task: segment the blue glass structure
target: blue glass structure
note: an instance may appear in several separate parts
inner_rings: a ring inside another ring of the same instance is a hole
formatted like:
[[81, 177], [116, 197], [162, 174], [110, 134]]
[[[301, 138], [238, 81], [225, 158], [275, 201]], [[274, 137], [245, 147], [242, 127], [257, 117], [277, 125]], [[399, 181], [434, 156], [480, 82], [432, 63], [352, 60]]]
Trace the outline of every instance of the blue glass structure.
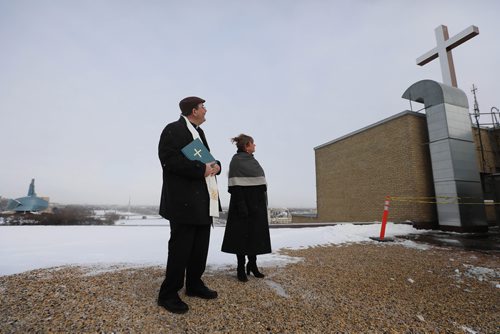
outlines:
[[6, 209], [7, 211], [24, 212], [33, 212], [42, 211], [48, 208], [49, 203], [46, 200], [36, 196], [35, 190], [34, 179], [32, 179], [29, 188], [27, 196], [15, 199], [10, 199], [7, 205]]

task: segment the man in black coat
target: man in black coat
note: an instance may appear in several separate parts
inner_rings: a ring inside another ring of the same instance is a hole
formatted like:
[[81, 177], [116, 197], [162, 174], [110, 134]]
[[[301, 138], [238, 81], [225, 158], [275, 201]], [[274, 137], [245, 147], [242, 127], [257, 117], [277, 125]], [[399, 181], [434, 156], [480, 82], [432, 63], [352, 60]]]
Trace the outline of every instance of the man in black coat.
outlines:
[[[200, 138], [208, 150], [209, 148], [203, 130], [199, 127], [205, 120], [206, 109], [204, 105], [205, 100], [198, 97], [188, 97], [180, 101], [179, 105], [182, 113], [178, 121], [168, 124], [161, 134], [158, 151], [163, 171], [163, 183], [159, 215], [169, 220], [171, 233], [168, 248], [168, 257], [165, 278], [161, 286], [158, 298], [158, 304], [173, 313], [186, 313], [190, 307], [179, 298], [178, 292], [184, 285], [184, 277], [186, 282], [186, 295], [209, 299], [217, 298], [217, 292], [206, 287], [201, 278], [205, 270], [210, 236], [210, 230], [213, 220], [213, 216], [217, 216], [220, 207], [217, 190], [211, 192], [213, 196], [209, 196], [209, 178], [219, 174], [221, 170], [220, 161], [206, 163], [186, 158], [181, 149], [190, 143], [196, 138]], [[215, 214], [213, 208], [214, 200], [217, 200]]]

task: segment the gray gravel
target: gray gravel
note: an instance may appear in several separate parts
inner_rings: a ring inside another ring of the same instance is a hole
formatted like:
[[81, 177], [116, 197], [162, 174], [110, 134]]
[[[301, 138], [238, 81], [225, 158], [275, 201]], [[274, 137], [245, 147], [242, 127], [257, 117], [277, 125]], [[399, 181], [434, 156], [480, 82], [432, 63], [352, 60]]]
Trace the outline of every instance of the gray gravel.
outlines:
[[[204, 277], [206, 284], [219, 292], [219, 298], [208, 301], [185, 296], [182, 290], [180, 295], [191, 307], [186, 315], [174, 315], [156, 305], [156, 296], [164, 274], [161, 268], [138, 268], [99, 272], [88, 268], [68, 267], [30, 271], [22, 274], [0, 277], [0, 333], [304, 333], [500, 333], [500, 276], [499, 254], [440, 248], [420, 250], [393, 244], [353, 244], [351, 245], [320, 247], [283, 252], [288, 255], [304, 258], [300, 262], [281, 267], [261, 268], [267, 275], [265, 279], [250, 278], [248, 283], [237, 282], [234, 270], [220, 270], [206, 273]], [[480, 270], [482, 277], [474, 274], [474, 268], [488, 268]]]

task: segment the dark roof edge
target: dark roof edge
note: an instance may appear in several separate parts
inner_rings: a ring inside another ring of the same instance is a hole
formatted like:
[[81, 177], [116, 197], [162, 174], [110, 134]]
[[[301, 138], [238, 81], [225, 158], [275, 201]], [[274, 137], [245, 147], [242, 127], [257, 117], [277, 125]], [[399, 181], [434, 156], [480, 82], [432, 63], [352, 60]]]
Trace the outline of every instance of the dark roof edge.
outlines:
[[360, 129], [333, 140], [313, 148], [316, 150], [342, 140], [375, 127], [387, 122], [391, 121], [397, 118], [407, 115], [412, 115], [420, 117], [425, 117], [427, 116], [423, 113], [414, 112], [409, 110], [406, 110], [377, 122]]

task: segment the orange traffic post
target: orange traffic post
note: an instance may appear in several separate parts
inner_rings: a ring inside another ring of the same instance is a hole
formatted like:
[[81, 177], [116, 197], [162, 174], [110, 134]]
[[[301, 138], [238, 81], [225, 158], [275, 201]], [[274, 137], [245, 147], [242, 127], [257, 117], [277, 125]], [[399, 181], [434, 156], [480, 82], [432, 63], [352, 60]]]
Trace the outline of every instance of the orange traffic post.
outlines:
[[384, 208], [382, 220], [380, 235], [380, 237], [379, 237], [381, 241], [384, 240], [385, 234], [386, 225], [389, 212], [390, 200], [390, 196], [386, 196], [386, 198], [384, 204]]
[[391, 197], [387, 195], [384, 204], [384, 209], [383, 213], [382, 220], [380, 235], [379, 237], [370, 237], [370, 239], [375, 240], [381, 242], [390, 242], [395, 240], [392, 238], [385, 238], [385, 233], [387, 221], [388, 216], [389, 212], [390, 201]]

